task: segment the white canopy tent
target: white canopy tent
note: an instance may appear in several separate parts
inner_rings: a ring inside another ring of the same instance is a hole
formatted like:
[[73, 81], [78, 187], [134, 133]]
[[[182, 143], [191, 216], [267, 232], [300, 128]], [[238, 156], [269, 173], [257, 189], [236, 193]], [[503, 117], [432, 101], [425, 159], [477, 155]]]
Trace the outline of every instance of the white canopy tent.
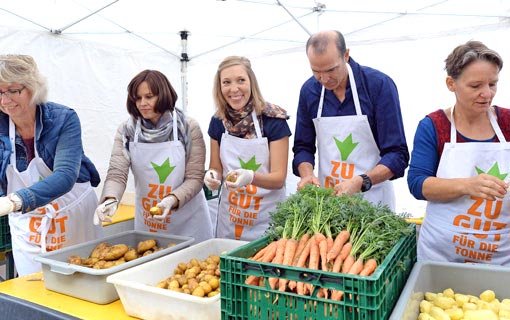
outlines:
[[[510, 44], [507, 40], [510, 29], [510, 0], [488, 0], [484, 2], [468, 0], [411, 0], [387, 1], [365, 0], [349, 1], [279, 0], [144, 0], [26, 0], [10, 1], [0, 0], [0, 53], [23, 53], [33, 55], [49, 82], [50, 100], [71, 106], [79, 113], [82, 124], [85, 151], [95, 163], [104, 179], [116, 128], [127, 116], [125, 105], [127, 84], [135, 74], [144, 69], [157, 69], [165, 73], [180, 94], [179, 105], [185, 107], [188, 114], [199, 121], [208, 146], [207, 131], [209, 120], [214, 111], [212, 100], [212, 81], [217, 64], [227, 55], [244, 55], [251, 59], [265, 98], [287, 109], [291, 117], [295, 115], [300, 85], [311, 75], [304, 51], [304, 45], [310, 33], [325, 29], [337, 29], [344, 33], [351, 54], [358, 62], [384, 71], [394, 79], [399, 89], [408, 142], [411, 150], [416, 125], [424, 115], [436, 109], [449, 106], [454, 98], [444, 85], [444, 59], [455, 46], [471, 39], [480, 40], [500, 53], [505, 61], [510, 61]], [[419, 216], [424, 212], [424, 202], [414, 200], [408, 191], [405, 179], [398, 179], [395, 183], [398, 192], [397, 211], [407, 211]], [[510, 100], [508, 66], [500, 74], [499, 90], [494, 103], [508, 107]], [[288, 192], [294, 192], [296, 180], [289, 167]], [[180, 40], [183, 33], [187, 34], [187, 42]], [[131, 179], [128, 191], [134, 190]], [[289, 123], [294, 130], [294, 117]], [[289, 152], [289, 166], [293, 156]], [[99, 195], [102, 185], [96, 190]]]

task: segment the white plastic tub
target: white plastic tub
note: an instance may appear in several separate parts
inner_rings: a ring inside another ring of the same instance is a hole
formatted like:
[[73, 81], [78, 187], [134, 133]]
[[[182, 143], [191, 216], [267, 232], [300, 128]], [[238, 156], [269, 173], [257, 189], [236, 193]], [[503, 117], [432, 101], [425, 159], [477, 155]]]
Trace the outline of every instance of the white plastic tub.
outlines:
[[510, 286], [507, 284], [510, 279], [510, 268], [501, 266], [481, 264], [465, 263], [429, 262], [416, 262], [404, 288], [396, 304], [390, 317], [390, 320], [417, 320], [419, 313], [419, 303], [423, 300], [425, 292], [432, 292], [437, 293], [449, 288], [453, 289], [455, 293], [469, 294], [477, 296], [485, 290], [489, 289], [494, 291], [498, 299], [510, 298]]
[[247, 243], [248, 242], [228, 239], [215, 239], [205, 241], [167, 256], [162, 257], [130, 269], [108, 276], [107, 281], [115, 286], [126, 313], [131, 316], [145, 319], [188, 320], [186, 319], [217, 320], [221, 318], [220, 294], [210, 298], [203, 298], [159, 288], [155, 286], [159, 281], [169, 277], [180, 262], [187, 262], [193, 258], [203, 260], [212, 254], [220, 255], [223, 251], [230, 251]]
[[[44, 281], [46, 289], [69, 295], [78, 298], [99, 304], [106, 304], [118, 299], [119, 297], [113, 285], [106, 282], [106, 277], [117, 272], [136, 266], [179, 250], [189, 246], [195, 241], [190, 237], [130, 230], [114, 235], [72, 246], [50, 252], [44, 253], [36, 257], [35, 260], [41, 262]], [[131, 247], [136, 247], [139, 242], [148, 239], [155, 239], [159, 247], [165, 247], [170, 243], [175, 243], [175, 246], [161, 250], [108, 269], [95, 269], [83, 266], [74, 265], [67, 262], [70, 255], [78, 255], [82, 257], [88, 257], [94, 248], [101, 242], [106, 242], [112, 245], [119, 244], [125, 244]]]

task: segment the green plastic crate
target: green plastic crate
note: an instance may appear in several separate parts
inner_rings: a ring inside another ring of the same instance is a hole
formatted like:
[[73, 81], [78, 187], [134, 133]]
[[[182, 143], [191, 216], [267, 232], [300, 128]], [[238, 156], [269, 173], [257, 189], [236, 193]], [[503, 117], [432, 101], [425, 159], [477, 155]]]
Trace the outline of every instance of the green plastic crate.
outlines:
[[12, 248], [10, 229], [7, 215], [0, 217], [0, 252], [4, 251], [9, 250]]
[[[411, 235], [401, 238], [385, 259], [371, 276], [365, 277], [321, 271], [311, 271], [307, 269], [259, 262], [246, 259], [268, 243], [269, 237], [264, 237], [220, 256], [221, 284], [221, 314], [223, 320], [232, 319], [271, 319], [277, 320], [332, 319], [353, 319], [379, 320], [388, 319], [396, 303], [416, 260], [416, 232], [415, 225], [411, 225], [414, 231]], [[267, 280], [264, 286], [245, 285], [245, 280], [249, 275], [262, 276], [266, 280], [271, 277], [282, 277], [287, 279], [313, 284], [315, 289], [311, 296], [304, 296], [271, 289]], [[345, 291], [342, 301], [334, 301], [322, 298], [317, 298], [317, 292], [320, 287]]]

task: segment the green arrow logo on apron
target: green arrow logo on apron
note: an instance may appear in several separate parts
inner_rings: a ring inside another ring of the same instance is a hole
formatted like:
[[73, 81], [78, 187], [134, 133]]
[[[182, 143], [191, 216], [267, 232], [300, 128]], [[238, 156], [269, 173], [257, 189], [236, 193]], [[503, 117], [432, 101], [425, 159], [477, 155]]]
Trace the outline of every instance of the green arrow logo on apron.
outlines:
[[475, 166], [475, 170], [476, 170], [478, 174], [485, 173], [489, 174], [502, 180], [506, 180], [505, 179], [508, 174], [502, 173], [500, 173], [499, 167], [497, 162], [495, 162], [488, 172], [483, 172], [485, 171]]
[[346, 161], [349, 156], [359, 143], [360, 142], [353, 143], [352, 137], [352, 133], [348, 135], [344, 141], [341, 141], [335, 137], [333, 137], [337, 147], [340, 153], [341, 159], [342, 161]]
[[247, 169], [251, 170], [255, 172], [261, 165], [256, 163], [255, 155], [253, 156], [252, 156], [248, 162], [244, 162], [239, 156], [240, 165], [242, 169]]
[[175, 166], [170, 166], [170, 162], [168, 157], [161, 165], [157, 165], [156, 163], [152, 162], [151, 163], [152, 166], [156, 172], [159, 178], [159, 183], [162, 184], [166, 181], [167, 178], [171, 173], [174, 170]]

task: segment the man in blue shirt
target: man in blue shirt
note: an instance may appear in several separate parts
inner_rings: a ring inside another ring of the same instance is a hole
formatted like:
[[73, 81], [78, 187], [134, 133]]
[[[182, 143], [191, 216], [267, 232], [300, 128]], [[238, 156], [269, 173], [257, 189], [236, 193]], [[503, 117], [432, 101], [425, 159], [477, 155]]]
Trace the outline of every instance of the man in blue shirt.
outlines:
[[[335, 188], [337, 194], [353, 194], [360, 191], [364, 192], [364, 198], [375, 203], [381, 202], [395, 209], [394, 192], [390, 180], [402, 177], [409, 163], [409, 153], [405, 136], [397, 88], [392, 79], [380, 71], [360, 65], [350, 58], [343, 36], [340, 32], [332, 30], [319, 32], [310, 37], [306, 45], [306, 50], [313, 76], [304, 83], [301, 89], [297, 114], [294, 146], [293, 173], [301, 178], [298, 184], [298, 189], [309, 183]], [[318, 178], [314, 173], [316, 149], [318, 152]]]

